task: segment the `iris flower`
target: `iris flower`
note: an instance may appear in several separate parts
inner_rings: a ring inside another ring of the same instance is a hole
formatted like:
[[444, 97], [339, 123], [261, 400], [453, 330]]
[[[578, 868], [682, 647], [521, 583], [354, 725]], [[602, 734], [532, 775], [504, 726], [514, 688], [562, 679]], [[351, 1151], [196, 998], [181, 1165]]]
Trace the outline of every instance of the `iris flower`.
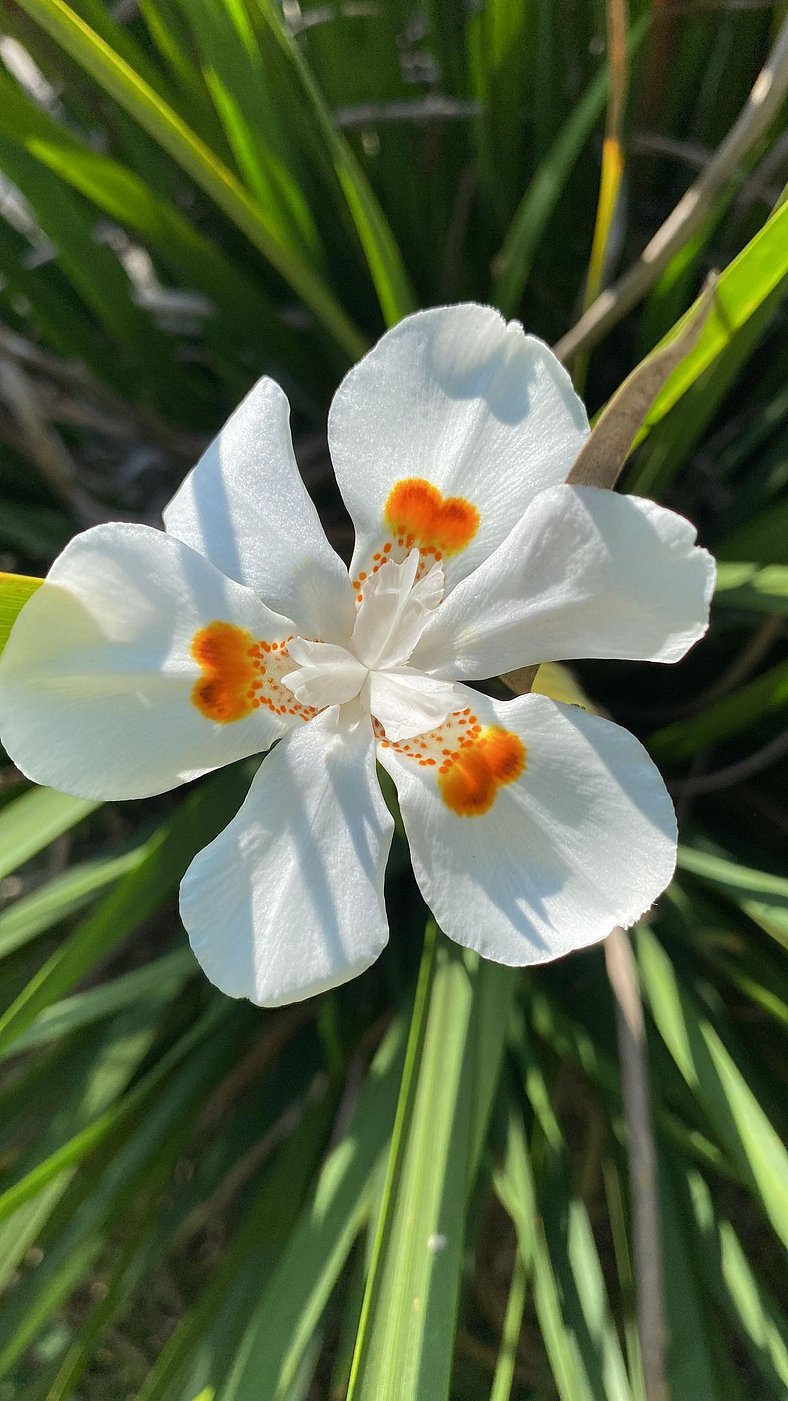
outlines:
[[193, 861], [181, 884], [180, 908], [195, 954], [209, 978], [226, 993], [269, 1006], [303, 998], [357, 976], [377, 959], [388, 938], [383, 879], [394, 825], [378, 784], [376, 762], [393, 778], [418, 886], [446, 936], [508, 966], [538, 963], [590, 944], [641, 916], [670, 881], [675, 861], [676, 819], [661, 777], [637, 739], [612, 722], [534, 693], [501, 702], [467, 685], [535, 663], [587, 657], [676, 662], [705, 631], [715, 568], [686, 519], [649, 501], [565, 483], [590, 428], [567, 374], [546, 346], [487, 307], [464, 305], [420, 312], [391, 329], [341, 383], [329, 411], [329, 445], [339, 487], [356, 532], [350, 571], [329, 544], [296, 467], [285, 394], [269, 377], [256, 383], [164, 511], [165, 532], [139, 524], [103, 524], [74, 537], [21, 613], [0, 662], [0, 732], [11, 759], [35, 781], [87, 798], [128, 799], [158, 794], [231, 762], [269, 750], [235, 819]]

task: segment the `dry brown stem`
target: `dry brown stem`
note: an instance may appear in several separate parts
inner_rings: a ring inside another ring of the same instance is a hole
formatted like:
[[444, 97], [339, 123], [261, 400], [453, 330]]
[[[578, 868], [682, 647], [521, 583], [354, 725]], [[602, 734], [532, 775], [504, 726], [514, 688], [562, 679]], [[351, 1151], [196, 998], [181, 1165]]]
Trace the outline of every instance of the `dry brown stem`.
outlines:
[[788, 24], [786, 20], [737, 120], [706, 166], [650, 241], [635, 264], [609, 288], [605, 289], [554, 348], [560, 360], [569, 361], [580, 351], [590, 349], [642, 299], [678, 250], [683, 247], [701, 225], [718, 195], [777, 116], [788, 91]]

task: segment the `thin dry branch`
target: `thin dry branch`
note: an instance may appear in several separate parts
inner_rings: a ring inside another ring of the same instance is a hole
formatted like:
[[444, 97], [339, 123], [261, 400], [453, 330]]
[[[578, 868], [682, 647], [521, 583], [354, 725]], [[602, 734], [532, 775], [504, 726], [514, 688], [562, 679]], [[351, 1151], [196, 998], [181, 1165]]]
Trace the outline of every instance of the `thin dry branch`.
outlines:
[[367, 102], [335, 109], [333, 116], [335, 125], [341, 130], [350, 130], [381, 124], [457, 120], [479, 117], [483, 109], [478, 101], [435, 94], [429, 94], [421, 98], [398, 101]]
[[778, 114], [788, 91], [788, 24], [786, 20], [737, 120], [698, 178], [687, 191], [646, 247], [637, 262], [612, 286], [602, 292], [569, 332], [553, 348], [562, 361], [571, 360], [579, 351], [591, 348], [642, 299], [678, 250], [683, 247], [701, 225], [718, 195]]
[[47, 423], [40, 409], [34, 388], [25, 372], [11, 360], [0, 356], [0, 395], [5, 401], [18, 428], [20, 441], [28, 458], [35, 466], [54, 494], [62, 500], [81, 525], [90, 526], [108, 518], [108, 514], [81, 486], [76, 465], [61, 438]]
[[629, 707], [629, 713], [642, 721], [651, 724], [669, 724], [695, 715], [741, 686], [751, 677], [785, 629], [785, 620], [779, 614], [767, 614], [749, 636], [743, 648], [720, 675], [705, 689], [682, 705]]
[[645, 1049], [645, 1025], [635, 962], [629, 938], [623, 929], [616, 926], [604, 943], [606, 967], [616, 1006], [616, 1020], [624, 1106], [628, 1135], [634, 1265], [637, 1315], [646, 1401], [669, 1401], [665, 1364], [665, 1328], [656, 1157], [651, 1121]]
[[731, 787], [748, 779], [779, 761], [788, 754], [788, 732], [783, 732], [754, 753], [722, 769], [681, 780], [672, 781], [669, 785], [671, 791], [674, 795], [684, 797], [722, 790]]
[[9, 363], [34, 372], [77, 391], [101, 404], [121, 421], [136, 426], [145, 438], [165, 451], [182, 457], [194, 459], [203, 451], [206, 441], [203, 436], [174, 428], [152, 410], [131, 404], [104, 384], [94, 378], [81, 362], [52, 354], [0, 322], [0, 357]]

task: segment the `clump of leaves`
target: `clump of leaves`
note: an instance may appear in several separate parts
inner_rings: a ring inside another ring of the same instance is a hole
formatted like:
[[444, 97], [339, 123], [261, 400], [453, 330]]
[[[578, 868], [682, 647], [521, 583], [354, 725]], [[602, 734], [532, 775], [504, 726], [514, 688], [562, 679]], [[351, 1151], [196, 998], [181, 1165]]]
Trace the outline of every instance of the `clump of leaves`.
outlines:
[[[780, 307], [788, 261], [777, 121], [786, 83], [785, 45], [768, 6], [675, 13], [638, 2], [623, 36], [601, 7], [489, 0], [470, 13], [464, 5], [279, 6], [272, 0], [140, 0], [137, 6], [22, 0], [2, 8], [0, 62], [0, 569], [35, 578], [78, 526], [117, 516], [153, 521], [203, 444], [255, 378], [266, 371], [284, 383], [295, 409], [300, 464], [338, 549], [348, 553], [349, 529], [333, 492], [320, 426], [339, 375], [387, 325], [418, 306], [470, 298], [491, 303], [574, 356], [597, 409], [686, 314], [711, 267], [720, 271], [709, 319], [654, 401], [621, 483], [691, 515], [721, 565], [709, 638], [677, 669], [587, 664], [580, 679], [595, 704], [641, 735], [673, 787], [683, 838], [677, 880], [634, 943], [645, 1016], [668, 1345], [663, 1360], [673, 1396], [785, 1395], [788, 1351], [777, 1276], [785, 1228], [782, 1123], [788, 882], [778, 874], [785, 836], [786, 391]], [[8, 1397], [375, 1397], [642, 1397], [655, 1376], [639, 1335], [625, 1109], [613, 997], [599, 949], [517, 978], [450, 947], [428, 926], [398, 837], [387, 883], [393, 943], [367, 979], [294, 1009], [262, 1013], [214, 994], [197, 972], [176, 918], [175, 891], [191, 856], [225, 824], [249, 784], [243, 765], [216, 775], [190, 794], [109, 808], [34, 790], [8, 764], [0, 773], [1, 1186], [0, 1195], [0, 1364]], [[613, 320], [586, 335], [579, 315], [600, 283], [613, 286]], [[628, 297], [619, 288], [654, 237], [663, 253]], [[548, 673], [535, 684], [577, 699], [577, 679]], [[694, 180], [693, 218], [666, 220]]]

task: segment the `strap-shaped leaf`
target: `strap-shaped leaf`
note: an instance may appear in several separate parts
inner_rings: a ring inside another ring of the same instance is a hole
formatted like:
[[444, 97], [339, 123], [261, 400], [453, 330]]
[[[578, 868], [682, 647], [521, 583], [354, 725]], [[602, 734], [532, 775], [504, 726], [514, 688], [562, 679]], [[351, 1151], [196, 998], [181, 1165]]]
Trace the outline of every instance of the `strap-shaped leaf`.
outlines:
[[777, 1133], [754, 1092], [751, 1081], [726, 1044], [724, 1020], [719, 1027], [712, 1023], [689, 987], [680, 978], [665, 949], [647, 927], [639, 927], [637, 939], [638, 962], [644, 989], [657, 1029], [692, 1094], [697, 1098], [716, 1136], [746, 1184], [759, 1201], [779, 1240], [788, 1243], [788, 1229], [784, 1209], [784, 1186], [788, 1169], [788, 1156]]
[[383, 1397], [423, 1397], [443, 1401], [449, 1393], [469, 1189], [479, 1161], [498, 1078], [515, 981], [510, 970], [482, 960], [441, 938], [430, 924], [426, 939], [386, 1177], [348, 1392], [349, 1401], [376, 1401]]
[[289, 284], [350, 359], [355, 359], [367, 349], [364, 339], [319, 274], [293, 246], [285, 243], [269, 212], [245, 188], [174, 109], [89, 26], [62, 0], [20, 0], [21, 8], [113, 98], [168, 152], [235, 224]]
[[784, 614], [788, 613], [788, 568], [780, 565], [763, 566], [753, 563], [726, 562], [718, 566], [714, 604], [751, 611]]
[[280, 9], [269, 0], [257, 0], [257, 8], [285, 57], [292, 73], [294, 86], [301, 89], [313, 121], [316, 135], [329, 154], [363, 250], [386, 324], [391, 325], [417, 308], [418, 303], [391, 227], [372, 187], [350, 144], [336, 126], [319, 87], [293, 38], [283, 24]]

